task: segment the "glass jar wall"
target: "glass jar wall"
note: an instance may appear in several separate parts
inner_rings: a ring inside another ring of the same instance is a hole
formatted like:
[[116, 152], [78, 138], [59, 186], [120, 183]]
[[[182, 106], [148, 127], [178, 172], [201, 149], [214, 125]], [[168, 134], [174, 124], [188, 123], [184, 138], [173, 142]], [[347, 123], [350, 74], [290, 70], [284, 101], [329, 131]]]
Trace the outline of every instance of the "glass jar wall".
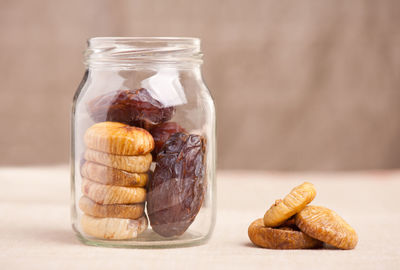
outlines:
[[81, 242], [93, 245], [128, 247], [163, 247], [202, 244], [211, 236], [215, 221], [215, 111], [212, 98], [202, 79], [200, 68], [202, 61], [199, 40], [194, 38], [93, 38], [88, 41], [88, 48], [85, 54], [86, 72], [74, 98], [72, 117], [71, 170], [72, 204], [72, 226]]

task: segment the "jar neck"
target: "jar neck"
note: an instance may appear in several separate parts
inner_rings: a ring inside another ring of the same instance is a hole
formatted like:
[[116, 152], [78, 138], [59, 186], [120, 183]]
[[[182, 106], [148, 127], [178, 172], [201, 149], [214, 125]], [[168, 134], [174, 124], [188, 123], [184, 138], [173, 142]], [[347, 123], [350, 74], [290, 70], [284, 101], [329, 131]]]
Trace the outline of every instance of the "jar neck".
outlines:
[[97, 37], [88, 40], [88, 47], [85, 53], [85, 63], [87, 67], [91, 69], [104, 68], [112, 68], [135, 69], [144, 67], [155, 66], [164, 68], [191, 69], [199, 68], [202, 63], [202, 54], [200, 50], [200, 40], [196, 38], [155, 38], [141, 38], [135, 37], [131, 38], [113, 37]]

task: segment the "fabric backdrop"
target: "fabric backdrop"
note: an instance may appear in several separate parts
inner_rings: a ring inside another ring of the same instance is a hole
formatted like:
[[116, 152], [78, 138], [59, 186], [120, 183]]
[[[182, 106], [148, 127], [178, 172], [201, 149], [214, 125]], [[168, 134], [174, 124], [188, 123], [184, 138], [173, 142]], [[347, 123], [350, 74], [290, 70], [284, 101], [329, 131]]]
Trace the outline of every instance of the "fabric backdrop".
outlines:
[[400, 166], [400, 72], [400, 36], [397, 29], [400, 24], [400, 1], [349, 1], [343, 0], [311, 1], [238, 0], [224, 1], [205, 0], [201, 1], [160, 1], [52, 0], [22, 1], [2, 0], [0, 4], [0, 117], [1, 127], [0, 144], [1, 150], [0, 165], [17, 165], [67, 163], [69, 153], [69, 121], [72, 97], [84, 72], [82, 61], [87, 38], [95, 36], [193, 36], [202, 38], [202, 49], [205, 55], [204, 77], [216, 101], [218, 120], [218, 168], [301, 170], [306, 169], [351, 169], [392, 168]]

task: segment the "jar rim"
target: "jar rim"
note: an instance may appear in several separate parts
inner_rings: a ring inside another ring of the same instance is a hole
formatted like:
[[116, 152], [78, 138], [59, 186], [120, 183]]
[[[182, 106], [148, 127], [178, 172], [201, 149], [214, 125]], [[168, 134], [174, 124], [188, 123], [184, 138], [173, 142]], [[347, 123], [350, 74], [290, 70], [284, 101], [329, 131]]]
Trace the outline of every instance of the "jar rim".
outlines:
[[133, 41], [140, 42], [157, 42], [164, 41], [173, 42], [171, 41], [180, 42], [184, 42], [188, 43], [199, 44], [200, 43], [200, 39], [196, 37], [160, 37], [134, 37], [112, 36], [108, 37], [106, 36], [103, 36], [99, 37], [93, 37], [88, 39], [88, 42], [101, 41], [103, 42], [106, 41], [131, 42]]
[[142, 64], [202, 64], [202, 54], [200, 50], [200, 39], [191, 37], [95, 37], [88, 39], [88, 47], [85, 53], [85, 62], [87, 66], [136, 66]]

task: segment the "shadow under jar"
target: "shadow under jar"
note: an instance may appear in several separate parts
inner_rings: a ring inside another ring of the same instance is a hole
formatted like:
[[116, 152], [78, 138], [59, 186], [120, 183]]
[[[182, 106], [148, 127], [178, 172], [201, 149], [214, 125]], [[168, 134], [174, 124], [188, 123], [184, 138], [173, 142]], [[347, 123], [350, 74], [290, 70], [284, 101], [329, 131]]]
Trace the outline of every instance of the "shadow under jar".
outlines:
[[209, 92], [202, 79], [200, 67], [202, 63], [199, 38], [133, 38], [103, 37], [89, 39], [85, 56], [86, 72], [74, 97], [72, 117], [71, 170], [72, 205], [72, 226], [81, 242], [92, 245], [123, 247], [167, 247], [196, 245], [204, 243], [210, 238], [215, 222], [215, 107]]

